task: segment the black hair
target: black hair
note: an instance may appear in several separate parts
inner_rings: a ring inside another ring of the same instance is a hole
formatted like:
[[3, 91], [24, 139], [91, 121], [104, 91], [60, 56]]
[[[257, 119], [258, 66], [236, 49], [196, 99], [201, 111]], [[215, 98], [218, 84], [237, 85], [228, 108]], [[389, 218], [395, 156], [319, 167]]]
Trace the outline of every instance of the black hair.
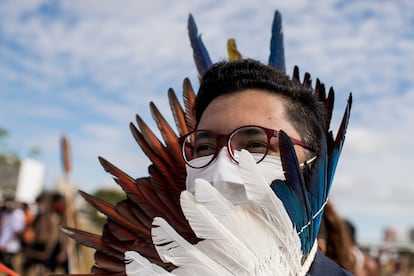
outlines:
[[245, 59], [237, 61], [220, 62], [213, 65], [201, 78], [200, 85], [196, 98], [195, 111], [197, 124], [199, 122], [203, 113], [209, 104], [216, 98], [222, 95], [232, 94], [250, 89], [261, 90], [272, 94], [276, 94], [286, 101], [286, 113], [287, 117], [294, 127], [299, 133], [305, 144], [312, 148], [318, 153], [321, 135], [323, 135], [324, 117], [325, 119], [323, 104], [317, 100], [310, 85], [302, 83], [298, 80], [289, 78], [286, 74], [252, 59]]

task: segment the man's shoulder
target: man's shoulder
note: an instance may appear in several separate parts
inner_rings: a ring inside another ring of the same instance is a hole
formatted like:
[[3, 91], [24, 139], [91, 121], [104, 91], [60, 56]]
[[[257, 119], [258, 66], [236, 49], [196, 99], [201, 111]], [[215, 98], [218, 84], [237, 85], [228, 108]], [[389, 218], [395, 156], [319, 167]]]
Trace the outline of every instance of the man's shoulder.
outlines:
[[307, 276], [322, 276], [326, 275], [333, 276], [351, 276], [352, 274], [342, 268], [337, 264], [328, 258], [322, 253], [318, 250], [309, 272], [308, 271]]

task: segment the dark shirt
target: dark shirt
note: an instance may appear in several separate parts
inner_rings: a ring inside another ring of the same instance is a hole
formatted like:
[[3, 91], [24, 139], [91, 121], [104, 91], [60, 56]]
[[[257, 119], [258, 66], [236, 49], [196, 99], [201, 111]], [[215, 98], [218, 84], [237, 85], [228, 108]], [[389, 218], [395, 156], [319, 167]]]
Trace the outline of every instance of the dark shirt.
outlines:
[[325, 276], [323, 275], [330, 276], [351, 276], [352, 274], [342, 268], [337, 264], [328, 258], [321, 252], [318, 250], [315, 257], [310, 269], [306, 275], [307, 276]]

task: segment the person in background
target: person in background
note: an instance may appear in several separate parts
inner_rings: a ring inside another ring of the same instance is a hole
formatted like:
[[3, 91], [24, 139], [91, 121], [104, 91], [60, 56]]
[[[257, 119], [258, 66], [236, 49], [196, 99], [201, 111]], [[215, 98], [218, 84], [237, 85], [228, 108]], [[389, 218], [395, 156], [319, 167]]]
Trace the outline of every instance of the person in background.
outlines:
[[350, 247], [354, 258], [354, 265], [352, 270], [355, 276], [374, 276], [378, 275], [378, 266], [377, 262], [368, 255], [366, 253], [362, 252], [358, 245], [356, 238], [356, 229], [352, 222], [348, 220], [345, 220], [345, 224], [347, 228], [349, 235], [351, 243]]
[[348, 220], [342, 218], [333, 205], [330, 200], [326, 206], [320, 230], [318, 234], [318, 246], [323, 253], [329, 258], [347, 270], [351, 272], [356, 276], [373, 276], [378, 275], [378, 267], [375, 261], [360, 250], [356, 241], [356, 230], [353, 224]]
[[[68, 245], [68, 237], [59, 231], [59, 240], [55, 249], [52, 255], [53, 262], [53, 266], [51, 267], [52, 271], [56, 270], [58, 268], [62, 268], [63, 272], [69, 273]], [[65, 199], [63, 195], [58, 192], [52, 193], [52, 199], [53, 209], [55, 213], [59, 215], [61, 225], [64, 220], [66, 205]]]
[[56, 251], [59, 245], [60, 237], [60, 216], [54, 209], [52, 195], [48, 193], [41, 193], [36, 200], [39, 211], [33, 224], [34, 238], [33, 242], [29, 244], [24, 253], [25, 261], [23, 265], [24, 276], [30, 272], [35, 273], [35, 275], [45, 275], [53, 271], [55, 267], [55, 259]]
[[14, 258], [16, 254], [20, 252], [21, 248], [21, 235], [23, 231], [25, 226], [25, 222], [24, 213], [22, 209], [18, 207], [16, 202], [10, 197], [5, 197], [4, 204], [1, 210], [0, 221], [0, 261], [9, 268], [14, 269]]
[[328, 202], [325, 207], [325, 211], [322, 220], [321, 227], [318, 234], [318, 246], [323, 253], [329, 258], [338, 264], [342, 267], [349, 271], [353, 271], [354, 265], [354, 258], [351, 247], [351, 241], [345, 221], [343, 219], [336, 210], [331, 201]]
[[21, 237], [22, 247], [24, 248], [29, 244], [33, 242], [34, 238], [34, 234], [33, 227], [32, 227], [36, 217], [35, 213], [31, 210], [29, 204], [25, 202], [23, 203], [22, 204], [22, 209], [24, 213], [25, 217], [25, 228], [23, 232]]

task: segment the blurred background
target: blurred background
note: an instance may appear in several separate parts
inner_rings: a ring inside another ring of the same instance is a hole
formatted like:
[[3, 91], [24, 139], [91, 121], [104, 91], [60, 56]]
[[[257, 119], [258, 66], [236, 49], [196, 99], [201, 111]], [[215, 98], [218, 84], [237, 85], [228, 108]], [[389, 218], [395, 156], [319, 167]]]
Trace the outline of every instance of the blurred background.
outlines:
[[[353, 93], [354, 101], [347, 138], [335, 177], [331, 198], [341, 216], [352, 221], [356, 227], [358, 244], [375, 254], [391, 242], [399, 251], [414, 252], [414, 185], [411, 170], [414, 164], [414, 142], [412, 138], [414, 122], [414, 27], [414, 2], [409, 0], [385, 1], [264, 1], [223, 1], [205, 0], [194, 2], [182, 0], [171, 2], [166, 0], [134, 1], [29, 0], [25, 1], [0, 0], [0, 117], [1, 191], [3, 196], [13, 195], [17, 201], [35, 206], [38, 195], [45, 191], [57, 191], [63, 195], [73, 196], [74, 213], [91, 215], [75, 192], [80, 189], [93, 194], [111, 190], [119, 191], [117, 186], [99, 165], [97, 157], [103, 156], [134, 177], [146, 176], [149, 163], [131, 136], [128, 125], [138, 113], [155, 130], [148, 106], [152, 100], [170, 121], [167, 92], [171, 86], [180, 96], [184, 77], [188, 77], [197, 90], [198, 81], [186, 27], [189, 13], [193, 15], [213, 61], [227, 59], [226, 44], [227, 38], [234, 38], [242, 55], [268, 62], [271, 25], [275, 9], [279, 10], [283, 18], [286, 64], [288, 73], [298, 64], [302, 74], [309, 71], [315, 81], [317, 77], [328, 87], [333, 86], [336, 93], [336, 107], [332, 126], [335, 131], [344, 109], [349, 92]], [[62, 142], [66, 139], [68, 146], [66, 154]]]

